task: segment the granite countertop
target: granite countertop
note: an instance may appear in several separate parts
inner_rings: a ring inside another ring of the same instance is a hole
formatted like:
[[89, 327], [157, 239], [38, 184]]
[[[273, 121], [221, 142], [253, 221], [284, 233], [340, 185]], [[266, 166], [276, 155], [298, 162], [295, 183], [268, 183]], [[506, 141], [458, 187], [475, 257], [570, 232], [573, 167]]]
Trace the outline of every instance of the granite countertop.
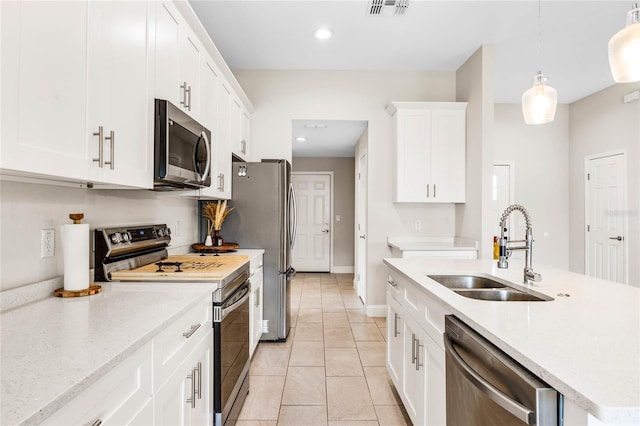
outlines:
[[449, 238], [447, 237], [438, 238], [422, 237], [389, 237], [387, 240], [389, 247], [402, 251], [440, 251], [445, 250], [449, 251], [458, 250], [478, 250], [478, 245], [476, 241], [470, 239], [454, 237]]
[[[14, 307], [10, 305], [0, 316], [2, 327], [2, 339], [0, 351], [1, 386], [0, 419], [2, 424], [38, 424], [82, 392], [198, 303], [204, 297], [208, 297], [218, 287], [218, 283], [129, 283], [111, 282], [102, 284], [102, 292], [93, 296], [67, 299], [50, 296], [34, 301], [23, 300], [35, 293], [32, 288], [8, 292], [3, 298], [23, 305]], [[263, 250], [243, 250], [242, 253], [229, 253], [253, 257]], [[45, 282], [46, 288], [51, 287], [49, 282]]]
[[[463, 297], [430, 279], [426, 274], [490, 274], [517, 284], [522, 282], [524, 264], [515, 259], [510, 260], [509, 269], [498, 269], [494, 260], [431, 260], [423, 258], [400, 259], [386, 258], [383, 263], [421, 286], [447, 309], [580, 407], [602, 421], [640, 424], [640, 289], [589, 277], [550, 267], [534, 265], [535, 271], [542, 274], [543, 279], [529, 288], [553, 297], [553, 302], [496, 302], [476, 300]], [[559, 293], [571, 295], [559, 298]]]

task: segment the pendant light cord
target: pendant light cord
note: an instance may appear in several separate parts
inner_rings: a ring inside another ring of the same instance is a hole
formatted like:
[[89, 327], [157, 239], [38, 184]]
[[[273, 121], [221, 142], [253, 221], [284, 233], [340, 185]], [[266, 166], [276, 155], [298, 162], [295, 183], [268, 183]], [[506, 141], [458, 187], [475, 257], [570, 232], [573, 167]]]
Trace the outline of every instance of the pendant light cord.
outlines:
[[538, 56], [538, 72], [541, 72], [541, 0], [538, 0], [538, 52], [537, 50]]

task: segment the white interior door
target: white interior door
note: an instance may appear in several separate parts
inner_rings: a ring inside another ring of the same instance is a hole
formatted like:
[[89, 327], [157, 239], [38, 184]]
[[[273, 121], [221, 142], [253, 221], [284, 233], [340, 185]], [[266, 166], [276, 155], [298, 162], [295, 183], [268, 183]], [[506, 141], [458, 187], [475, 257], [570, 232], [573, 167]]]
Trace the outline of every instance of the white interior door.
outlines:
[[357, 213], [357, 217], [356, 234], [357, 240], [355, 245], [357, 249], [356, 258], [356, 274], [354, 278], [357, 294], [366, 305], [366, 255], [367, 251], [366, 243], [367, 221], [366, 211], [367, 201], [367, 152], [365, 149], [358, 159], [357, 166], [357, 189], [356, 193]]
[[296, 242], [292, 255], [292, 265], [298, 272], [330, 272], [331, 264], [331, 186], [331, 174], [318, 172], [314, 173], [300, 172], [292, 172], [292, 180], [296, 196], [298, 222], [297, 227]]
[[624, 153], [587, 159], [586, 218], [587, 230], [585, 240], [585, 262], [586, 274], [595, 277], [622, 283], [626, 283], [626, 248], [625, 233], [626, 229], [625, 216], [626, 207], [625, 186], [625, 162]]

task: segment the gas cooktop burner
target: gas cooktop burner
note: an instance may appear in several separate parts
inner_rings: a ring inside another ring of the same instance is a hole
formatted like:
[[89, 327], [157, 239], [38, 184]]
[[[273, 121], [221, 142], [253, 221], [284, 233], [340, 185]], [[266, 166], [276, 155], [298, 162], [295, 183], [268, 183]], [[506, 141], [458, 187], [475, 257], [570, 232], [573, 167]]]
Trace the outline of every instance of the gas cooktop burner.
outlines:
[[161, 268], [166, 267], [170, 267], [172, 266], [177, 268], [174, 272], [178, 273], [179, 272], [183, 272], [180, 268], [182, 264], [182, 262], [156, 262], [155, 265], [159, 268], [155, 271], [157, 272], [161, 272], [165, 271]]

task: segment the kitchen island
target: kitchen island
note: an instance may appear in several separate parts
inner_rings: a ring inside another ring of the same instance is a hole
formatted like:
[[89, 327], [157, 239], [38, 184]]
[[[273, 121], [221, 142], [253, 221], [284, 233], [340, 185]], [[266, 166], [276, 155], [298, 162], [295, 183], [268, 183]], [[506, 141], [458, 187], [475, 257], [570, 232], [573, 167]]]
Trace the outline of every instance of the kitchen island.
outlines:
[[[391, 273], [409, 281], [437, 303], [443, 312], [454, 314], [499, 348], [565, 396], [568, 406], [574, 406], [590, 415], [589, 424], [596, 424], [600, 421], [613, 424], [640, 424], [640, 289], [597, 279], [545, 266], [535, 265], [535, 270], [542, 274], [543, 279], [532, 286], [520, 285], [523, 278], [523, 264], [512, 258], [508, 269], [498, 269], [494, 260], [396, 259], [383, 259]], [[554, 298], [552, 301], [526, 302], [501, 302], [470, 299], [459, 295], [428, 277], [429, 274], [489, 274]]]

